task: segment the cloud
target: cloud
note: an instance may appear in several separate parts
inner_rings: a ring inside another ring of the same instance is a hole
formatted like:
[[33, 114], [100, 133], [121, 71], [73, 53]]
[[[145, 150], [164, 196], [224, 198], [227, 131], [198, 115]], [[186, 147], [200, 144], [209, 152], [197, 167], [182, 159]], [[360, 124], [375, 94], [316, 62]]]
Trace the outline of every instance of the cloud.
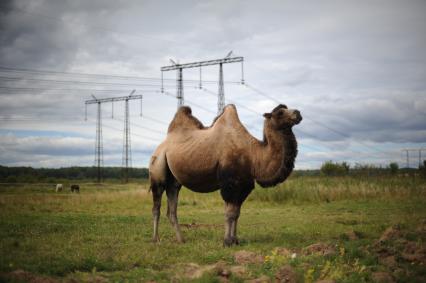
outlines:
[[[246, 82], [290, 107], [299, 109], [305, 118], [295, 131], [302, 147], [312, 146], [307, 152], [303, 151], [298, 159], [301, 165], [308, 167], [316, 166], [329, 158], [387, 162], [379, 151], [389, 142], [394, 153], [406, 146], [424, 147], [426, 143], [426, 101], [424, 97], [426, 90], [426, 34], [425, 1], [373, 1], [326, 1], [302, 4], [289, 1], [271, 1], [267, 4], [255, 1], [187, 1], [183, 2], [127, 1], [83, 1], [18, 0], [0, 2], [0, 65], [17, 68], [158, 78], [143, 80], [61, 74], [46, 75], [0, 70], [0, 128], [16, 130], [58, 130], [76, 133], [73, 137], [51, 138], [33, 136], [16, 137], [15, 148], [2, 136], [0, 147], [9, 147], [8, 159], [2, 158], [4, 164], [22, 163], [60, 165], [57, 156], [82, 155], [88, 163], [94, 142], [95, 105], [88, 106], [89, 121], [84, 123], [84, 102], [93, 93], [99, 97], [125, 96], [133, 89], [144, 95], [143, 114], [158, 121], [134, 117], [139, 114], [139, 105], [131, 103], [132, 123], [142, 127], [132, 127], [132, 139], [141, 164], [147, 165], [150, 152], [164, 137], [168, 123], [176, 111], [176, 99], [157, 92], [160, 88], [160, 67], [169, 64], [169, 58], [186, 62], [223, 57], [230, 50], [245, 57], [244, 72]], [[247, 87], [230, 84], [224, 86], [226, 100], [237, 104], [241, 120], [257, 138], [262, 138], [263, 113], [275, 108], [276, 103]], [[205, 125], [210, 125], [216, 113], [216, 84], [204, 84], [214, 95], [198, 90], [196, 81], [185, 85], [185, 99]], [[110, 162], [120, 162], [123, 121], [109, 119], [112, 105], [102, 105], [105, 142], [111, 142]], [[224, 66], [225, 81], [241, 80], [241, 65], [228, 64]], [[167, 92], [175, 93], [175, 72], [164, 73]], [[203, 68], [203, 80], [217, 80], [218, 67]], [[184, 79], [199, 79], [199, 69], [184, 70]], [[123, 104], [116, 103], [114, 110], [116, 116], [123, 116]], [[373, 151], [381, 156], [367, 155]], [[79, 162], [71, 157], [66, 161]]]

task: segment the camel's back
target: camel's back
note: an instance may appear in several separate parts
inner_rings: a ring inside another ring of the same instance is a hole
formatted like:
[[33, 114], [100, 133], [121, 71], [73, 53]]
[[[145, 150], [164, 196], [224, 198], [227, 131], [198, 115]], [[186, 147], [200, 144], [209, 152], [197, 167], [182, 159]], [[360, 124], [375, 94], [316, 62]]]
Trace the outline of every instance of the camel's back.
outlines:
[[240, 122], [236, 113], [235, 107], [228, 106], [220, 117], [219, 116], [211, 127], [199, 129], [195, 128], [181, 128], [168, 133], [166, 141], [167, 146], [166, 155], [167, 163], [171, 171], [181, 184], [198, 191], [208, 191], [208, 188], [201, 187], [206, 184], [210, 183], [209, 187], [214, 188], [217, 184], [217, 170], [230, 164], [235, 163], [235, 161], [249, 163], [249, 149], [251, 141], [247, 132]]
[[[224, 110], [222, 114], [216, 118], [212, 126], [208, 127], [202, 126], [201, 122], [193, 116], [185, 108], [182, 106], [169, 126], [169, 131], [166, 140], [168, 146], [168, 152], [173, 151], [196, 154], [197, 152], [205, 157], [210, 156], [215, 156], [219, 157], [222, 153], [235, 150], [247, 149], [254, 140], [239, 120], [237, 112], [234, 105], [228, 105]], [[183, 121], [186, 123], [177, 126], [178, 121]]]

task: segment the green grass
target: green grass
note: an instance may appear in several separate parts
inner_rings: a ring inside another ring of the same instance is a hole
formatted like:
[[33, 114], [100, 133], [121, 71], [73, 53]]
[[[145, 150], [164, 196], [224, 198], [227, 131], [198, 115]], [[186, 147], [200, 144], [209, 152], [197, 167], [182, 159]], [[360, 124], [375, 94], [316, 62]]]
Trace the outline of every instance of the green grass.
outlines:
[[[160, 229], [161, 243], [151, 244], [152, 225], [151, 214], [152, 201], [145, 182], [124, 185], [118, 184], [81, 184], [81, 194], [72, 194], [67, 191], [55, 194], [53, 186], [39, 184], [23, 185], [1, 185], [0, 191], [0, 271], [4, 274], [19, 269], [38, 274], [60, 278], [73, 278], [79, 281], [90, 281], [95, 276], [101, 276], [112, 281], [143, 281], [154, 280], [167, 283], [174, 278], [179, 278], [183, 264], [192, 263], [203, 265], [213, 264], [220, 260], [234, 266], [233, 255], [238, 250], [254, 251], [271, 259], [263, 264], [250, 265], [247, 277], [253, 278], [262, 275], [273, 277], [277, 269], [284, 264], [289, 264], [295, 268], [301, 281], [310, 282], [320, 278], [333, 278], [340, 282], [355, 282], [370, 281], [372, 271], [392, 271], [381, 265], [371, 247], [387, 227], [397, 223], [410, 235], [410, 239], [423, 244], [426, 239], [415, 231], [420, 222], [426, 218], [426, 185], [423, 180], [407, 178], [381, 178], [359, 179], [348, 177], [329, 178], [315, 177], [297, 177], [274, 189], [256, 189], [243, 206], [239, 223], [240, 247], [222, 248], [223, 226], [223, 203], [218, 192], [207, 194], [198, 194], [182, 189], [178, 211], [180, 223], [187, 224], [193, 223], [206, 224], [195, 228], [182, 228], [186, 244], [176, 244], [174, 232], [165, 216], [165, 201], [163, 205]], [[316, 255], [302, 256], [299, 252], [305, 247], [318, 241], [337, 245], [338, 254], [326, 257]], [[425, 275], [423, 266], [401, 262], [401, 267], [408, 272], [394, 277], [400, 280], [415, 280]], [[275, 247], [285, 247], [299, 253], [295, 259], [274, 255]], [[352, 242], [345, 237], [347, 231], [354, 231], [362, 237]], [[205, 274], [198, 282], [219, 280], [214, 274]], [[241, 278], [232, 276], [230, 281], [241, 282]]]

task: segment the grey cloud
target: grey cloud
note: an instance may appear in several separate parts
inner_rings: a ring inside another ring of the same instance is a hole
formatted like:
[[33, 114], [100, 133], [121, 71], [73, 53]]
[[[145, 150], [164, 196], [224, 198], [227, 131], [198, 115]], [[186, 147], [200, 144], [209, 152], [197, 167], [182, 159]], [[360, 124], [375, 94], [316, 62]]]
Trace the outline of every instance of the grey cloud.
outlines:
[[[363, 143], [380, 148], [385, 142], [392, 141], [395, 150], [409, 143], [425, 145], [426, 101], [423, 97], [426, 90], [426, 19], [424, 15], [426, 5], [424, 1], [401, 2], [397, 1], [326, 1], [298, 4], [288, 1], [270, 1], [266, 4], [258, 1], [202, 1], [167, 2], [149, 1], [2, 1], [0, 5], [0, 65], [13, 67], [111, 74], [160, 76], [159, 68], [173, 58], [183, 62], [220, 57], [233, 49], [235, 54], [245, 56], [245, 80], [290, 107], [300, 109], [306, 118], [295, 130], [302, 144], [316, 144], [324, 151], [301, 153], [299, 160], [306, 167], [330, 158], [355, 158], [359, 155], [350, 151], [357, 145], [364, 151], [372, 150]], [[90, 98], [90, 92], [29, 91], [8, 93], [0, 89], [0, 116], [24, 116], [41, 117], [65, 124], [84, 117], [84, 100]], [[226, 98], [261, 113], [269, 111], [277, 104], [243, 86], [226, 86]], [[177, 100], [154, 93], [144, 93], [144, 110], [146, 115], [167, 123], [172, 118]], [[90, 88], [83, 85], [40, 83], [32, 81], [7, 81], [0, 78], [0, 87]], [[239, 108], [240, 116], [251, 132], [260, 138], [263, 120], [261, 115]], [[188, 87], [185, 91], [185, 98], [216, 112], [216, 99]], [[135, 138], [134, 150], [139, 159], [146, 162], [156, 142], [142, 144], [141, 139]], [[122, 123], [105, 120], [105, 126], [111, 125], [119, 130], [114, 131], [104, 128], [106, 135], [117, 137], [113, 151], [120, 149]], [[225, 66], [225, 75], [227, 80], [240, 80], [239, 66]], [[208, 126], [215, 115], [193, 106], [193, 112]], [[47, 147], [28, 147], [28, 153], [32, 152], [54, 156], [67, 148], [49, 151]], [[204, 78], [217, 79], [217, 67], [203, 69]], [[133, 133], [161, 140], [160, 136], [135, 127]], [[198, 79], [198, 70], [185, 70], [184, 78]], [[142, 119], [134, 122], [155, 129], [159, 126]], [[89, 108], [89, 117], [94, 118], [95, 108]], [[80, 126], [86, 135], [89, 131], [87, 124]], [[209, 90], [217, 91], [217, 85], [208, 85]], [[170, 72], [165, 76], [174, 79], [176, 73]], [[342, 135], [320, 125], [325, 124]], [[333, 148], [338, 148], [342, 153], [333, 153]], [[103, 114], [109, 115], [108, 105]], [[173, 85], [168, 91], [175, 93]], [[113, 93], [98, 96], [120, 95]], [[132, 113], [138, 112], [135, 106]]]

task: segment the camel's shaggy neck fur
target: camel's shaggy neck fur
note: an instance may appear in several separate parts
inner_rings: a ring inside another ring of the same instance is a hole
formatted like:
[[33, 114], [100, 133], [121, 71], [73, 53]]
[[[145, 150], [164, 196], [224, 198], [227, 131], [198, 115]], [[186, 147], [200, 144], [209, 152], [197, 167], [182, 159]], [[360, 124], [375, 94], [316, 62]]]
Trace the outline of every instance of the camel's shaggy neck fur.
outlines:
[[264, 141], [258, 144], [255, 150], [257, 154], [253, 155], [256, 157], [254, 161], [254, 176], [257, 183], [263, 187], [270, 187], [282, 182], [290, 175], [294, 167], [294, 163], [297, 153], [297, 143], [294, 135], [290, 127], [283, 130], [274, 130], [269, 120], [265, 120], [264, 127]]

